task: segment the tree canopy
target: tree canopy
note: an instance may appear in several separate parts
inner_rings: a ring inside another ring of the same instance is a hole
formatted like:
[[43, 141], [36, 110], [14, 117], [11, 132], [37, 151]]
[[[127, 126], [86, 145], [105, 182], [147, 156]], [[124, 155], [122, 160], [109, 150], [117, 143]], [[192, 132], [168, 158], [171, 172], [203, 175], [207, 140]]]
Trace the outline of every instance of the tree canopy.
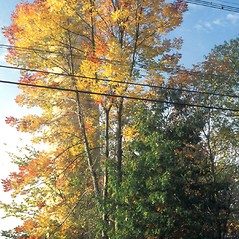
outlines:
[[[192, 70], [179, 70], [180, 48], [183, 41], [180, 37], [171, 39], [167, 35], [183, 22], [183, 14], [187, 9], [185, 2], [179, 0], [172, 3], [166, 1], [136, 0], [65, 0], [61, 1], [49, 0], [36, 0], [32, 3], [24, 2], [20, 3], [12, 15], [11, 25], [4, 28], [4, 33], [10, 44], [7, 61], [21, 69], [20, 86], [22, 93], [16, 97], [16, 103], [20, 106], [35, 107], [39, 108], [39, 114], [30, 114], [21, 118], [7, 117], [6, 122], [20, 131], [32, 134], [32, 142], [35, 146], [27, 149], [24, 154], [11, 156], [20, 169], [2, 181], [5, 191], [10, 191], [13, 197], [21, 196], [21, 203], [1, 204], [9, 216], [13, 215], [22, 219], [24, 223], [12, 231], [3, 233], [7, 237], [40, 239], [45, 238], [73, 239], [80, 238], [138, 238], [150, 238], [221, 239], [238, 226], [237, 205], [236, 197], [238, 188], [237, 153], [238, 122], [236, 113], [229, 109], [236, 109], [238, 99], [232, 95], [237, 94], [236, 67], [229, 66], [230, 61], [236, 62], [237, 56], [233, 49], [237, 47], [236, 40], [215, 48], [203, 64], [199, 64]], [[230, 77], [230, 82], [225, 82], [223, 77]], [[44, 145], [40, 150], [38, 144]]]

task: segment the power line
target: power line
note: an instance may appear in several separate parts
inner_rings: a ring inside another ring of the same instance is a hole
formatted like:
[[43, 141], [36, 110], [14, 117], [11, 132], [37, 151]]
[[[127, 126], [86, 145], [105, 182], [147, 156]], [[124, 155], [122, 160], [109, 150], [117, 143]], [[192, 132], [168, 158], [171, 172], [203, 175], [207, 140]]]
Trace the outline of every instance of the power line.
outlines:
[[[147, 87], [157, 89], [165, 90], [169, 90], [185, 92], [190, 93], [203, 94], [215, 96], [226, 97], [235, 98], [239, 98], [239, 96], [237, 95], [227, 94], [212, 92], [203, 91], [191, 90], [180, 88], [169, 87], [152, 85], [148, 84], [141, 83], [137, 83], [122, 81], [106, 79], [97, 78], [93, 77], [89, 77], [81, 75], [71, 74], [61, 73], [57, 72], [40, 70], [36, 70], [28, 68], [18, 67], [4, 65], [0, 65], [0, 68], [12, 69], [13, 70], [20, 70], [24, 71], [35, 72], [39, 73], [56, 75], [60, 76], [69, 77], [82, 78], [95, 81], [100, 81], [114, 83], [125, 84], [134, 86]], [[193, 72], [196, 74], [197, 74], [197, 72]], [[213, 74], [211, 75], [216, 76], [218, 75], [213, 75]], [[184, 71], [182, 70], [182, 72], [186, 72]]]
[[216, 0], [219, 2], [226, 3], [227, 4], [239, 6], [239, 4], [238, 3], [234, 3], [229, 1], [220, 0]]
[[[131, 82], [115, 80], [111, 79], [104, 79], [92, 77], [87, 77], [87, 76], [71, 74], [55, 72], [42, 70], [35, 70], [27, 68], [10, 66], [0, 65], [1, 68], [7, 68], [11, 69], [42, 73], [47, 74], [52, 74], [61, 76], [70, 77], [82, 78], [95, 81], [99, 81], [116, 83], [130, 85], [134, 86], [147, 87], [156, 89], [171, 90], [186, 92], [190, 93], [203, 94], [217, 96], [224, 97], [239, 98], [239, 96], [237, 95], [213, 92], [203, 91], [185, 89], [181, 88], [169, 87], [160, 86], [148, 84]], [[204, 73], [197, 71], [189, 71], [185, 69], [166, 69], [174, 71], [174, 73], [180, 73], [191, 75], [199, 75], [206, 76], [221, 77], [225, 78], [225, 75], [214, 74]], [[4, 44], [0, 44], [0, 47], [24, 50], [39, 52], [43, 52], [53, 54], [61, 54], [53, 51], [51, 51], [33, 48], [23, 47], [18, 47], [11, 45]], [[123, 64], [122, 63], [118, 61], [114, 61], [114, 65], [115, 63], [119, 64]], [[82, 59], [86, 59], [81, 56], [77, 55], [73, 55], [79, 57]], [[111, 62], [113, 60], [107, 60], [107, 62]], [[97, 60], [101, 60], [101, 58], [96, 58]], [[144, 65], [142, 64], [138, 64], [142, 67]]]
[[[44, 53], [58, 55], [66, 56], [69, 55], [76, 57], [79, 59], [83, 59], [83, 60], [87, 59], [87, 56], [84, 56], [72, 53], [58, 52], [49, 50], [45, 50], [33, 47], [22, 47], [6, 44], [0, 44], [0, 48], [7, 49], [14, 49], [22, 51], [38, 53]], [[92, 57], [96, 60], [107, 62], [113, 62], [118, 64], [121, 63], [121, 64], [123, 63], [117, 60], [111, 60], [95, 57], [97, 56]], [[79, 49], [75, 47], [73, 49], [81, 52], [83, 51]], [[53, 47], [57, 47], [59, 46], [50, 45]], [[91, 53], [89, 52], [83, 52], [86, 53]], [[126, 65], [127, 65], [127, 63], [123, 64]]]
[[239, 112], [239, 109], [227, 108], [223, 107], [211, 106], [200, 104], [187, 103], [183, 102], [178, 102], [166, 100], [154, 99], [147, 98], [143, 97], [129, 96], [117, 94], [105, 93], [98, 92], [92, 91], [80, 90], [76, 90], [67, 88], [63, 88], [52, 86], [48, 86], [40, 85], [25, 83], [16, 82], [0, 80], [0, 83], [16, 85], [39, 88], [52, 90], [56, 90], [69, 92], [86, 94], [93, 95], [97, 95], [115, 98], [121, 98], [131, 100], [144, 101], [148, 102], [161, 103], [173, 105], [193, 107], [209, 109], [212, 109], [226, 111]]
[[203, 6], [217, 9], [229, 11], [237, 13], [239, 13], [239, 7], [236, 7], [223, 4], [216, 3], [200, 0], [183, 0], [187, 3], [191, 3], [191, 4]]

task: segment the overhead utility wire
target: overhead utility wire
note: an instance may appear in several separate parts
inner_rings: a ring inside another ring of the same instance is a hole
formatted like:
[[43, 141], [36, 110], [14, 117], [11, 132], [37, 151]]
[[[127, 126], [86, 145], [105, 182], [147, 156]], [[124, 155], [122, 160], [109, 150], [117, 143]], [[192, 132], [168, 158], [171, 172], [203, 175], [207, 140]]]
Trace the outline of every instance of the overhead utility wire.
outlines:
[[209, 7], [217, 9], [229, 11], [237, 13], [239, 13], [239, 7], [236, 7], [223, 4], [215, 3], [206, 1], [198, 0], [183, 0], [187, 3], [190, 3], [195, 5], [206, 6], [204, 7]]
[[[96, 81], [100, 81], [117, 83], [130, 85], [144, 87], [148, 87], [157, 89], [172, 90], [186, 92], [191, 93], [204, 94], [216, 96], [227, 97], [235, 98], [239, 98], [239, 96], [237, 95], [219, 93], [213, 92], [203, 91], [184, 89], [172, 87], [168, 87], [153, 85], [151, 84], [139, 83], [122, 81], [109, 79], [105, 79], [90, 77], [79, 75], [75, 75], [63, 73], [59, 73], [55, 72], [38, 70], [34, 70], [27, 68], [16, 67], [0, 65], [0, 67], [5, 68], [28, 71], [33, 72], [38, 72], [46, 74], [52, 74], [69, 77], [83, 78]], [[52, 51], [45, 50], [33, 48], [23, 47], [17, 47], [12, 45], [4, 44], [0, 44], [0, 47], [16, 49], [27, 51], [43, 52], [53, 54], [61, 54], [56, 52]], [[178, 70], [170, 69], [175, 71], [173, 72], [176, 73], [185, 73], [189, 75], [199, 75], [206, 76], [221, 77], [225, 78], [225, 75], [213, 74], [208, 73], [204, 73], [197, 71], [190, 71], [190, 72], [185, 69], [176, 69]], [[86, 59], [81, 56], [77, 55], [73, 55], [82, 59]], [[125, 65], [118, 61], [114, 61], [114, 63]], [[144, 66], [143, 64], [139, 64], [140, 67]], [[107, 62], [111, 62], [113, 60], [107, 60]], [[96, 59], [100, 60], [102, 59], [98, 58]], [[106, 61], [105, 59], [102, 60]]]
[[104, 93], [92, 91], [82, 90], [77, 90], [66, 88], [62, 88], [53, 86], [35, 85], [37, 84], [24, 83], [8, 81], [0, 80], [0, 83], [25, 86], [30, 87], [40, 88], [52, 90], [56, 90], [70, 92], [87, 94], [92, 95], [98, 95], [115, 98], [120, 98], [132, 100], [146, 101], [149, 102], [162, 103], [174, 105], [178, 105], [185, 106], [201, 108], [210, 109], [221, 110], [226, 111], [239, 112], [239, 109], [228, 108], [222, 107], [204, 105], [200, 104], [195, 104], [182, 102], [166, 101], [168, 100], [153, 99], [140, 97], [132, 96], [120, 95], [118, 94]]
[[[8, 44], [0, 44], [0, 48], [7, 49], [16, 49], [22, 51], [26, 51], [23, 53], [32, 52], [40, 52], [52, 54], [56, 55], [60, 55], [64, 54], [67, 55], [66, 53], [62, 53], [54, 51], [39, 49], [40, 48], [24, 47], [20, 47]], [[225, 75], [222, 75], [210, 73], [203, 73], [199, 71], [191, 71], [189, 72], [185, 69], [176, 69], [167, 67], [167, 70], [171, 70], [177, 73], [177, 72], [181, 72], [183, 73], [187, 72], [187, 74], [194, 74], [210, 76], [223, 77], [225, 78]], [[93, 58], [100, 61], [104, 61], [106, 62], [124, 66], [128, 65], [128, 63], [123, 63], [122, 61], [116, 60], [103, 59], [99, 57], [95, 57]], [[137, 61], [137, 66], [139, 66], [139, 70], [140, 69], [144, 70], [144, 67], [149, 67], [145, 64], [139, 63]], [[71, 55], [73, 56], [84, 60], [88, 58], [86, 57], [82, 57], [82, 55], [74, 54]], [[159, 69], [159, 67], [150, 67], [150, 69]], [[127, 83], [122, 81], [118, 83]]]
[[219, 2], [225, 3], [233, 5], [239, 6], [239, 4], [238, 3], [234, 3], [229, 1], [220, 0], [216, 0]]
[[159, 86], [147, 84], [139, 83], [128, 82], [115, 80], [105, 79], [97, 78], [93, 77], [89, 77], [81, 75], [70, 74], [55, 72], [50, 71], [36, 70], [27, 68], [10, 66], [2, 65], [0, 65], [0, 68], [4, 68], [9, 69], [27, 71], [32, 72], [36, 72], [45, 74], [49, 74], [61, 76], [68, 77], [82, 78], [95, 81], [111, 82], [115, 83], [131, 85], [136, 86], [153, 88], [157, 89], [168, 90], [179, 91], [191, 93], [202, 94], [210, 95], [215, 96], [226, 97], [235, 98], [239, 98], [239, 96], [237, 95], [226, 94], [211, 92], [203, 91], [191, 90], [178, 88], [170, 87]]
[[0, 48], [11, 49], [15, 49], [27, 51], [41, 52], [53, 54], [56, 54], [56, 52], [48, 50], [43, 50], [38, 48], [38, 49], [30, 47], [20, 47], [12, 45], [6, 44], [0, 44]]
[[[22, 53], [33, 52], [40, 52], [52, 54], [56, 55], [60, 55], [64, 54], [67, 55], [67, 53], [62, 53], [54, 51], [39, 49], [40, 48], [24, 47], [20, 47], [8, 44], [0, 44], [0, 48], [7, 49], [16, 49], [22, 51], [26, 51]], [[129, 64], [127, 63], [123, 63], [122, 61], [116, 60], [103, 59], [99, 57], [94, 57], [94, 59], [101, 61], [103, 61], [119, 65], [126, 66]], [[214, 74], [210, 73], [203, 73], [199, 71], [191, 71], [186, 73], [191, 74], [197, 74], [210, 76], [223, 77], [225, 78], [225, 75]], [[167, 67], [168, 70], [170, 70], [183, 73], [187, 71], [186, 69], [176, 69]], [[140, 69], [144, 70], [144, 67], [149, 67], [145, 64], [139, 63], [137, 61], [137, 66], [139, 66], [139, 70]], [[86, 57], [82, 57], [82, 55], [74, 54], [71, 55], [82, 60], [82, 59], [84, 60], [88, 58]], [[150, 67], [150, 69], [159, 69], [159, 67]]]
[[[79, 59], [87, 59], [87, 57], [82, 57], [82, 55], [80, 55], [72, 53], [58, 52], [49, 50], [45, 50], [37, 48], [31, 47], [22, 47], [6, 44], [0, 44], [0, 48], [7, 49], [15, 49], [21, 51], [29, 52], [40, 53], [40, 52], [52, 54], [57, 55], [71, 55], [78, 58]], [[104, 59], [96, 57], [93, 57], [96, 59], [101, 61], [110, 62], [114, 62], [118, 64], [121, 62], [117, 60], [112, 60]], [[74, 48], [75, 50], [80, 51], [78, 48]], [[50, 45], [53, 47], [57, 47], [59, 46]], [[127, 63], [123, 64], [126, 65], [127, 65]]]

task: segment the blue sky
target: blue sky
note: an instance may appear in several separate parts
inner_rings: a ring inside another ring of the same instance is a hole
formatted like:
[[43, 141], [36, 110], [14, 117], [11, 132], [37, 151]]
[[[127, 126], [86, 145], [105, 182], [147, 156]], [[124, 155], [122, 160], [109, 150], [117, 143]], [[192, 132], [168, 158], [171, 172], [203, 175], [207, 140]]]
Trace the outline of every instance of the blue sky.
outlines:
[[[189, 11], [185, 13], [183, 24], [172, 34], [175, 36], [181, 36], [184, 40], [183, 48], [181, 52], [183, 57], [181, 62], [187, 67], [188, 67], [203, 60], [203, 56], [209, 53], [214, 46], [221, 44], [229, 39], [239, 37], [239, 14], [231, 12], [215, 9], [189, 4]], [[15, 86], [0, 84], [0, 130], [1, 134], [0, 141], [0, 179], [5, 178], [14, 167], [10, 164], [10, 160], [5, 151], [10, 151], [17, 152], [16, 147], [28, 141], [28, 137], [21, 135], [5, 124], [5, 116], [14, 116], [16, 117], [27, 113], [27, 109], [23, 109], [16, 106], [14, 99], [19, 91]], [[1, 0], [0, 13], [0, 26], [9, 25], [11, 13], [14, 9], [16, 4], [20, 2], [20, 0]], [[17, 71], [7, 70], [0, 68], [0, 79], [16, 81], [18, 77]], [[4, 220], [0, 218], [0, 230], [10, 228], [14, 222], [13, 220]], [[235, 7], [239, 7], [238, 0], [232, 0], [222, 1], [210, 0], [210, 2], [220, 3], [229, 5], [236, 4]], [[5, 201], [9, 199], [9, 195], [3, 194], [1, 186], [0, 187], [0, 198]], [[4, 51], [0, 48], [0, 64], [6, 64], [4, 61]], [[1, 33], [0, 36], [0, 44], [5, 44], [7, 43]], [[20, 138], [24, 139], [21, 142]], [[2, 214], [0, 211], [0, 217]]]
[[[174, 35], [181, 35], [184, 40], [183, 49], [182, 47], [183, 63], [188, 67], [192, 66], [191, 65], [203, 60], [203, 56], [209, 53], [212, 48], [216, 45], [224, 44], [223, 42], [233, 38], [239, 37], [239, 13], [228, 12], [228, 11], [216, 9], [195, 5], [189, 4], [189, 11], [185, 13], [184, 17], [184, 21], [182, 25], [175, 31]], [[238, 7], [239, 9], [239, 3], [237, 0], [219, 1], [213, 0], [212, 2], [227, 4], [233, 6]], [[232, 5], [232, 3], [236, 4], [238, 5]]]

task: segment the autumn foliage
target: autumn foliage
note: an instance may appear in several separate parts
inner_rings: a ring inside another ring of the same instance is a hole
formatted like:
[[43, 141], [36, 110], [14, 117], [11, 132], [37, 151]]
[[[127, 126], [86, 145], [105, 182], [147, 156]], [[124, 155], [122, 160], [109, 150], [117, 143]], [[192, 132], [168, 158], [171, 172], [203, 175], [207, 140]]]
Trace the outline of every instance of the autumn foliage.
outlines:
[[[188, 76], [188, 71], [179, 71], [180, 49], [183, 42], [181, 38], [170, 39], [166, 35], [182, 23], [184, 13], [187, 9], [185, 2], [179, 0], [174, 2], [145, 0], [36, 0], [31, 3], [25, 2], [18, 4], [11, 18], [11, 25], [3, 29], [5, 36], [12, 46], [6, 58], [9, 63], [22, 69], [19, 81], [21, 92], [16, 98], [17, 105], [38, 109], [36, 113], [17, 118], [10, 116], [6, 118], [6, 123], [20, 131], [32, 134], [32, 142], [38, 150], [31, 150], [13, 160], [20, 168], [2, 181], [5, 192], [11, 192], [13, 197], [22, 196], [22, 202], [4, 206], [9, 214], [17, 216], [23, 220], [23, 225], [18, 227], [16, 231], [19, 235], [25, 233], [23, 238], [57, 238], [61, 239], [88, 238], [130, 238], [131, 234], [138, 238], [182, 238], [186, 235], [196, 236], [188, 232], [202, 225], [192, 225], [187, 219], [185, 202], [192, 202], [191, 217], [196, 212], [203, 219], [203, 207], [211, 209], [211, 205], [203, 202], [199, 196], [205, 197], [210, 194], [209, 186], [205, 186], [211, 175], [207, 170], [208, 154], [205, 149], [201, 137], [208, 111], [191, 110], [182, 103], [188, 101], [199, 101], [194, 95], [181, 91], [179, 87], [189, 89], [199, 87], [194, 83], [195, 75]], [[161, 101], [160, 109], [152, 101]], [[179, 89], [175, 91], [164, 88], [165, 86]], [[205, 230], [211, 231], [202, 223]], [[173, 101], [173, 106], [166, 103]], [[197, 127], [186, 127], [190, 124]], [[169, 229], [162, 228], [160, 223]]]
[[[113, 239], [152, 238], [216, 239], [225, 234], [231, 210], [236, 201], [233, 197], [237, 188], [234, 163], [226, 164], [227, 160], [235, 157], [234, 150], [238, 141], [236, 132], [237, 122], [234, 115], [215, 112], [210, 107], [213, 101], [218, 106], [234, 107], [237, 102], [219, 94], [204, 94], [208, 86], [213, 92], [218, 88], [228, 90], [224, 80], [220, 80], [211, 76], [217, 72], [230, 74], [231, 79], [233, 75], [233, 68], [228, 67], [229, 60], [221, 61], [228, 53], [227, 48], [217, 49], [208, 56], [207, 61], [189, 71], [178, 65], [181, 55], [179, 51], [183, 42], [181, 38], [167, 38], [168, 34], [183, 22], [183, 14], [187, 9], [186, 2], [179, 0], [173, 2], [145, 0], [36, 0], [30, 3], [24, 1], [18, 4], [11, 18], [11, 25], [2, 29], [11, 46], [5, 60], [21, 69], [21, 76], [19, 80], [21, 92], [16, 98], [17, 105], [36, 109], [35, 113], [18, 118], [11, 116], [6, 117], [6, 123], [18, 130], [32, 135], [32, 147], [27, 147], [18, 155], [12, 155], [13, 162], [18, 165], [18, 170], [2, 181], [5, 192], [10, 192], [15, 200], [9, 204], [0, 203], [9, 216], [13, 215], [22, 219], [23, 224], [16, 228], [14, 236], [20, 239], [33, 238], [37, 239], [48, 238], [64, 239], [93, 238]], [[237, 87], [235, 81], [231, 86], [232, 93]], [[201, 72], [208, 73], [211, 77], [202, 77]], [[190, 107], [199, 103], [200, 107]], [[230, 225], [237, 225], [234, 220]], [[223, 53], [217, 54], [220, 49]]]

